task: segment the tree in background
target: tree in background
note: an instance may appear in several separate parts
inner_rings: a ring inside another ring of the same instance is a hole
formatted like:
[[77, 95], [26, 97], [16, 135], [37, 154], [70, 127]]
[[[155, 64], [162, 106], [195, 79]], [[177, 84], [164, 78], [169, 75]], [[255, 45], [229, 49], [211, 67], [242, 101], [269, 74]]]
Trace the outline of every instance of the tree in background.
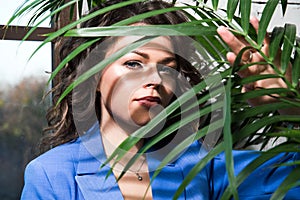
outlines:
[[23, 185], [23, 174], [26, 164], [37, 155], [36, 147], [42, 135], [42, 130], [46, 124], [45, 116], [47, 107], [49, 106], [49, 100], [43, 101], [44, 91], [45, 93], [46, 80], [40, 80], [40, 78], [33, 77], [29, 77], [22, 80], [21, 82], [10, 88], [0, 91], [0, 161], [1, 163], [0, 168], [1, 172], [0, 179], [0, 199], [19, 199]]

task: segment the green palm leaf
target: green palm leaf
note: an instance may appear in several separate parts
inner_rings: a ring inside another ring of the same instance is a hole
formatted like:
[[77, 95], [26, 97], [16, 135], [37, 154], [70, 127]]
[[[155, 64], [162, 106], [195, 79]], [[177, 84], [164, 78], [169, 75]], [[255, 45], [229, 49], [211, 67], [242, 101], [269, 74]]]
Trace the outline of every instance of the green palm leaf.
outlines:
[[48, 84], [55, 78], [58, 73], [65, 65], [79, 54], [85, 50], [93, 44], [100, 40], [102, 38], [97, 38], [82, 44], [82, 45], [79, 46], [67, 56], [63, 59], [51, 74], [51, 75], [48, 81]]
[[207, 27], [199, 24], [197, 25], [193, 24], [189, 25], [185, 24], [186, 25], [167, 25], [145, 26], [118, 26], [104, 27], [86, 28], [70, 30], [63, 36], [72, 37], [89, 37], [112, 36], [128, 36], [132, 35], [143, 36], [174, 36], [179, 35], [183, 36], [208, 35], [216, 35], [216, 28], [212, 27]]
[[263, 43], [264, 39], [267, 32], [267, 29], [271, 19], [274, 13], [275, 9], [278, 4], [279, 0], [269, 0], [264, 8], [259, 25], [258, 34], [257, 43], [260, 47]]
[[[299, 87], [300, 70], [300, 41], [296, 41], [296, 46], [295, 57], [293, 61], [292, 68], [292, 86], [298, 89], [299, 89], [300, 85]], [[299, 97], [299, 94], [298, 95]]]
[[230, 22], [233, 18], [234, 14], [236, 11], [239, 1], [240, 0], [228, 0], [227, 7], [227, 17]]
[[229, 184], [230, 191], [232, 192], [234, 199], [238, 199], [237, 185], [234, 173], [234, 165], [232, 152], [233, 142], [232, 140], [231, 121], [231, 79], [230, 77], [229, 79], [226, 86], [226, 95], [224, 107], [224, 116], [226, 120], [224, 126], [223, 131], [224, 139], [224, 143], [226, 143], [225, 148], [226, 170], [228, 174]]
[[274, 61], [274, 59], [277, 54], [277, 53], [281, 46], [283, 40], [284, 32], [284, 28], [282, 27], [275, 27], [272, 32], [270, 45], [269, 50], [269, 57], [271, 61]]
[[242, 27], [245, 35], [247, 35], [249, 30], [249, 25], [251, 9], [251, 1], [247, 0], [241, 0], [240, 2], [241, 24]]
[[290, 58], [292, 53], [293, 47], [294, 49], [294, 44], [296, 37], [296, 26], [292, 24], [285, 24], [285, 33], [284, 37], [283, 48], [281, 58], [281, 69], [284, 74], [290, 63]]
[[300, 181], [299, 183], [300, 175], [300, 167], [298, 166], [291, 172], [281, 184], [277, 190], [274, 193], [271, 198], [271, 200], [275, 200], [284, 199], [285, 194], [287, 193], [289, 189], [294, 188], [292, 187], [300, 186]]

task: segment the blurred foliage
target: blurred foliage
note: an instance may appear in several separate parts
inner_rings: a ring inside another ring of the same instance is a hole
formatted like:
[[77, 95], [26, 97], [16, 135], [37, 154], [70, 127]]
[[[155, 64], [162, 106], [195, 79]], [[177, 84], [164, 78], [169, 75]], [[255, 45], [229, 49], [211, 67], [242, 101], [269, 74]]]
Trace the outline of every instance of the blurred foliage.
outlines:
[[26, 164], [35, 157], [37, 156], [36, 146], [42, 134], [42, 130], [46, 123], [45, 117], [46, 109], [49, 104], [49, 100], [42, 101], [46, 84], [46, 80], [40, 80], [33, 77], [26, 78], [16, 85], [0, 90], [0, 171], [1, 169], [0, 180], [0, 200], [11, 199], [19, 199], [22, 187], [23, 187], [23, 174]]

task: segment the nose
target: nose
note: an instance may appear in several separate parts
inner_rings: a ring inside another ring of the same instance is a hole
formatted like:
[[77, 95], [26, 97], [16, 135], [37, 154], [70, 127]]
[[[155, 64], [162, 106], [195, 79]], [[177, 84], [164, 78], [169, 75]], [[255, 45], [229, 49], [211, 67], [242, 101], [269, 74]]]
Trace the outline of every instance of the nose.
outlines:
[[161, 75], [160, 75], [158, 70], [157, 67], [151, 67], [151, 71], [150, 69], [149, 72], [145, 75], [147, 76], [144, 86], [146, 88], [155, 88], [157, 89], [160, 85], [161, 87], [162, 81]]

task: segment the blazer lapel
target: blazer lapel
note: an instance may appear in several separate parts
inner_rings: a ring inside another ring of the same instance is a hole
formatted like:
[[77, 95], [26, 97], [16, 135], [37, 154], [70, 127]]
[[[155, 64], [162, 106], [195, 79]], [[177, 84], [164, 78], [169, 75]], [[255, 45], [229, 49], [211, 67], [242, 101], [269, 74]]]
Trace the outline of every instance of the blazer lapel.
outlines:
[[[153, 199], [159, 200], [160, 199], [168, 199], [172, 198], [178, 188], [183, 180], [183, 175], [182, 170], [180, 167], [175, 164], [171, 163], [169, 163], [164, 167], [162, 168], [160, 173], [158, 175], [153, 181], [151, 185], [152, 191]], [[149, 156], [147, 156], [147, 160], [150, 173], [150, 178], [153, 179], [153, 176], [156, 170], [160, 163], [160, 161], [152, 158]], [[183, 200], [181, 199], [185, 199], [184, 194], [182, 194], [178, 199]]]
[[[78, 187], [85, 200], [108, 199], [123, 199], [122, 195], [115, 178], [112, 173], [108, 175], [110, 168], [109, 164], [101, 168], [100, 168], [107, 158], [104, 152], [103, 146], [98, 124], [96, 124], [83, 136], [80, 137], [81, 141], [80, 143], [79, 158], [75, 179], [78, 185]], [[160, 174], [156, 177], [151, 186], [152, 188], [153, 199], [167, 199], [173, 196], [184, 177], [182, 171], [181, 167], [173, 163], [170, 163], [164, 167]], [[148, 154], [147, 159], [150, 175], [151, 179], [154, 172], [160, 164], [160, 160]], [[185, 199], [184, 194], [182, 194], [178, 199]]]
[[106, 156], [104, 152], [98, 124], [96, 124], [83, 136], [79, 139], [81, 139], [79, 154], [79, 159], [75, 179], [82, 194], [84, 198], [88, 200], [91, 199], [93, 200], [98, 199], [108, 199], [112, 197], [116, 197], [116, 199], [123, 199], [122, 195], [119, 188], [115, 178], [113, 174], [108, 175], [110, 168], [109, 166], [105, 166], [100, 168], [106, 159]]

